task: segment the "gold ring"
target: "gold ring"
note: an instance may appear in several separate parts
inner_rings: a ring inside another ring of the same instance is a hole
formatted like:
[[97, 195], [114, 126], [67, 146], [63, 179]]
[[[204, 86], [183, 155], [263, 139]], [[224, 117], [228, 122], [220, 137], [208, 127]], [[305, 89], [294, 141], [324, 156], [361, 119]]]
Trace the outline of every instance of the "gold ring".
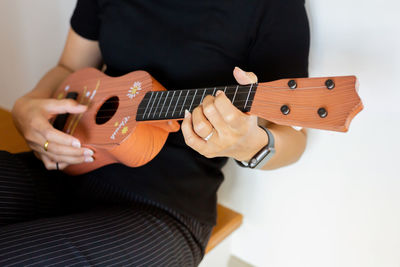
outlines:
[[48, 149], [49, 142], [47, 139], [44, 145], [44, 149], [47, 153]]

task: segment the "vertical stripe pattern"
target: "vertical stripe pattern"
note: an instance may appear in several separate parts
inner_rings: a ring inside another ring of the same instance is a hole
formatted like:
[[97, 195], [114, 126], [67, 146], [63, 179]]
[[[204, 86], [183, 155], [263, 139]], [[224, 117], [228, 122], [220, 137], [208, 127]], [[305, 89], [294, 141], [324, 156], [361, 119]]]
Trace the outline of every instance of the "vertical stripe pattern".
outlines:
[[192, 218], [178, 213], [158, 203], [154, 203], [138, 196], [122, 203], [113, 190], [101, 188], [94, 182], [84, 188], [92, 194], [102, 196], [102, 202], [84, 206], [85, 210], [74, 210], [66, 205], [66, 201], [62, 199], [66, 194], [60, 191], [60, 187], [69, 188], [60, 183], [61, 172], [47, 172], [31, 154], [18, 154], [14, 155], [0, 151], [0, 266], [197, 266], [202, 258], [212, 227], [199, 222]]

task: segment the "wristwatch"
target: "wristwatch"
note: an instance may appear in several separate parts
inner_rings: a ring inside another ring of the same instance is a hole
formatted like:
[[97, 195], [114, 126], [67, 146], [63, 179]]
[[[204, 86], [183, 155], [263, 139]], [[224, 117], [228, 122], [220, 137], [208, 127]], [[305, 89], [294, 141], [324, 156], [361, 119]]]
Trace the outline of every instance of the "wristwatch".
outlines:
[[249, 162], [234, 160], [242, 167], [246, 167], [254, 169], [261, 169], [269, 160], [275, 153], [275, 146], [274, 142], [275, 142], [273, 135], [266, 127], [258, 125], [267, 133], [268, 137], [268, 144], [265, 146], [252, 157]]

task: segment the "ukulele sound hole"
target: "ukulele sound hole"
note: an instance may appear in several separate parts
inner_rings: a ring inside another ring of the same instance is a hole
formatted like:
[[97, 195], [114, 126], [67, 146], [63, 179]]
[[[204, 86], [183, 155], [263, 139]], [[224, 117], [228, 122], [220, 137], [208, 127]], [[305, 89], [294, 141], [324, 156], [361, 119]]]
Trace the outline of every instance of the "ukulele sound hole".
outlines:
[[119, 104], [119, 98], [116, 96], [114, 96], [105, 101], [97, 113], [96, 118], [96, 124], [100, 125], [104, 124], [110, 120], [115, 114], [118, 108]]

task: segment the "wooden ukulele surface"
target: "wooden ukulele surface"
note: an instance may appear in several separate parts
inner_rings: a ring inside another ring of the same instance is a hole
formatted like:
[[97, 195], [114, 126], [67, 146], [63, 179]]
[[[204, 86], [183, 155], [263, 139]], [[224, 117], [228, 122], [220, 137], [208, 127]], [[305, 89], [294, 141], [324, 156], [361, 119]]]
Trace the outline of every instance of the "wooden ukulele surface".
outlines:
[[57, 99], [72, 98], [84, 105], [88, 105], [88, 110], [82, 114], [64, 114], [57, 116], [53, 122], [54, 127], [78, 138], [82, 144], [95, 152], [95, 162], [73, 165], [66, 168], [65, 172], [74, 175], [85, 173], [105, 165], [119, 162], [131, 167], [144, 165], [155, 157], [164, 145], [169, 133], [180, 130], [177, 120], [183, 119], [185, 109], [191, 111], [200, 104], [206, 95], [214, 95], [219, 90], [223, 90], [234, 106], [242, 111], [282, 125], [290, 125], [338, 131], [347, 131], [352, 118], [364, 107], [357, 93], [357, 79], [353, 76], [322, 78], [310, 78], [284, 79], [276, 81], [242, 86], [236, 85], [174, 91], [168, 91], [148, 73], [144, 71], [136, 71], [120, 77], [110, 77], [93, 68], [87, 68], [71, 74], [52, 96]]

